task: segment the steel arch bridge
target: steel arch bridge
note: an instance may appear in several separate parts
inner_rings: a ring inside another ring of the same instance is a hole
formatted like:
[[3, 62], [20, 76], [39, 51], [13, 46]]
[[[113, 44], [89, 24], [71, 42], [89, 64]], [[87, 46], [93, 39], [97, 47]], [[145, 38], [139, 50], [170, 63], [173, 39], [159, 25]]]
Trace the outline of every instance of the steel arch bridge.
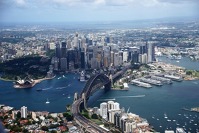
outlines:
[[107, 91], [111, 89], [111, 80], [106, 75], [101, 73], [102, 74], [98, 74], [96, 75], [91, 77], [87, 82], [81, 94], [81, 95], [84, 94], [85, 98], [88, 99], [89, 99], [89, 98], [91, 95], [102, 87], [104, 86], [104, 90]]

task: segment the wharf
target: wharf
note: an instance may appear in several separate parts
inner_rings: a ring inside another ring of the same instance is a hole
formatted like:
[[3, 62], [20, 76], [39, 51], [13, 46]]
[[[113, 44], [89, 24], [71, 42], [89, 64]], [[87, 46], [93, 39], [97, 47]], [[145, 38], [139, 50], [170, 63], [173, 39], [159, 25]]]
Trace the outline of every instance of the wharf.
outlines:
[[131, 84], [136, 85], [141, 87], [150, 88], [152, 87], [150, 84], [139, 81], [136, 79], [134, 80], [133, 81], [132, 79]]
[[140, 78], [139, 80], [142, 82], [148, 83], [153, 85], [162, 86], [163, 85], [160, 81], [147, 78]]
[[172, 82], [172, 80], [170, 79], [158, 76], [151, 76], [151, 79], [160, 81], [161, 82], [167, 84], [171, 84]]
[[165, 78], [168, 78], [175, 81], [180, 81], [178, 82], [182, 81], [182, 78], [178, 76], [170, 75], [164, 75]]

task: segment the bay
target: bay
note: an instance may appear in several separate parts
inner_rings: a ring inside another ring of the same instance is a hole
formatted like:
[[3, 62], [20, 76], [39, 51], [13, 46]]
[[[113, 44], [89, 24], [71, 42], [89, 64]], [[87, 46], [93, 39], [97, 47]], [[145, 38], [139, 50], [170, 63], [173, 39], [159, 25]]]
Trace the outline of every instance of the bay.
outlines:
[[[68, 74], [56, 76], [54, 79], [50, 80], [46, 80], [36, 85], [32, 88], [24, 89], [17, 89], [13, 88], [13, 84], [12, 82], [0, 81], [0, 104], [3, 104], [14, 107], [18, 109], [23, 106], [27, 106], [29, 111], [30, 110], [40, 111], [59, 112], [63, 112], [67, 109], [66, 108], [67, 105], [72, 103], [73, 101], [73, 96], [75, 92], [80, 92], [83, 88], [85, 83], [83, 82], [79, 82], [78, 79], [79, 75], [78, 74], [68, 73]], [[50, 102], [50, 104], [46, 104], [47, 98]], [[42, 89], [42, 91], [37, 91], [37, 89]]]

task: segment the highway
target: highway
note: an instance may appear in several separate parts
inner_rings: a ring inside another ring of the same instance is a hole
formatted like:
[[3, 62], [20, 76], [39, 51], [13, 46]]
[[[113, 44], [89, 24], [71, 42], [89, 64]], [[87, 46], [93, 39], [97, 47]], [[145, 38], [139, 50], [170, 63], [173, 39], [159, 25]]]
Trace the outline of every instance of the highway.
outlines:
[[72, 104], [72, 111], [74, 119], [77, 123], [79, 125], [82, 127], [84, 127], [86, 130], [87, 131], [91, 133], [107, 133], [107, 131], [101, 128], [96, 124], [86, 118], [80, 114], [80, 109], [79, 111], [80, 104], [84, 101], [82, 100], [84, 99], [80, 98]]

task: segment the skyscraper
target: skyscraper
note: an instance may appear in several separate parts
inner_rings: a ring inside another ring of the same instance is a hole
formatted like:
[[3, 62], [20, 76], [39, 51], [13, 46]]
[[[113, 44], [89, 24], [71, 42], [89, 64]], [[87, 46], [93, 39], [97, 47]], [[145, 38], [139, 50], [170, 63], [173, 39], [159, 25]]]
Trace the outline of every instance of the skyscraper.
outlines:
[[81, 52], [81, 68], [84, 69], [85, 69], [85, 54], [82, 50]]
[[107, 107], [107, 103], [104, 102], [100, 104], [100, 115], [101, 115], [103, 119], [107, 120], [107, 110], [108, 112]]
[[147, 53], [147, 45], [145, 44], [141, 44], [140, 49], [140, 54], [144, 54]]
[[57, 58], [60, 58], [61, 57], [61, 53], [60, 44], [58, 43], [56, 43], [56, 49], [55, 53]]
[[62, 42], [61, 45], [61, 56], [62, 58], [66, 58], [66, 53], [67, 51], [66, 46], [66, 42]]
[[65, 58], [61, 58], [60, 61], [60, 66], [62, 71], [66, 71], [67, 69], [67, 59]]
[[155, 54], [154, 45], [151, 43], [147, 43], [147, 52], [148, 50], [147, 54], [147, 58], [148, 60], [147, 59], [148, 63], [155, 61]]
[[27, 107], [23, 106], [22, 108], [21, 106], [21, 118], [27, 118]]

